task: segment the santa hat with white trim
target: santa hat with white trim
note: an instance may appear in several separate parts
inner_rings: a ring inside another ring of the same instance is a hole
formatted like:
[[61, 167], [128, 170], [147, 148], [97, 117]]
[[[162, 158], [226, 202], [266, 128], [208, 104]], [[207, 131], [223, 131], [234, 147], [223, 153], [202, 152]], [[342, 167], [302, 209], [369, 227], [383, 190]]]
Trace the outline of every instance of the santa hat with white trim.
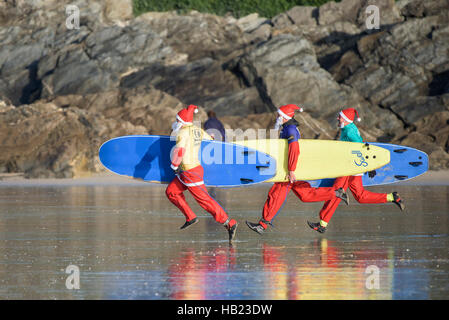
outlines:
[[348, 108], [341, 111], [340, 111], [339, 115], [345, 120], [350, 123], [351, 123], [354, 121], [355, 117], [356, 114], [357, 116], [357, 121], [361, 122], [361, 118], [359, 116], [358, 111], [353, 108]]
[[185, 108], [178, 112], [177, 116], [176, 114], [176, 119], [180, 121], [181, 123], [186, 125], [194, 123], [193, 122], [193, 115], [194, 113], [198, 113], [198, 107], [194, 105], [190, 105], [186, 108]]
[[288, 105], [281, 106], [277, 111], [281, 117], [282, 116], [284, 119], [289, 120], [294, 116], [294, 114], [295, 110], [299, 110], [299, 112], [303, 112], [304, 111], [303, 108], [299, 107], [296, 105], [292, 104], [288, 104]]

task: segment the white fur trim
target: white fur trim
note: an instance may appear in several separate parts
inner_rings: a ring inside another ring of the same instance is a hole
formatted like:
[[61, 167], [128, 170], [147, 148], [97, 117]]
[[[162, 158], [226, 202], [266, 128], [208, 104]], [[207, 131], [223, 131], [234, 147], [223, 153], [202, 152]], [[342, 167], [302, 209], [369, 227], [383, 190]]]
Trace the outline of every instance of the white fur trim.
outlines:
[[339, 114], [343, 119], [350, 123], [354, 122], [353, 121], [346, 117], [346, 115], [341, 111]]
[[289, 120], [293, 117], [290, 117], [283, 112], [279, 109], [276, 111], [284, 118], [288, 120]]
[[170, 166], [173, 170], [177, 170], [178, 168], [178, 166], [174, 166], [172, 163]]
[[197, 182], [193, 183], [185, 183], [178, 175], [178, 178], [182, 184], [188, 187], [199, 186], [204, 184], [204, 181]]
[[188, 125], [193, 123], [191, 122], [187, 122], [182, 119], [182, 118], [177, 115], [176, 116], [177, 121], [178, 120], [183, 124]]

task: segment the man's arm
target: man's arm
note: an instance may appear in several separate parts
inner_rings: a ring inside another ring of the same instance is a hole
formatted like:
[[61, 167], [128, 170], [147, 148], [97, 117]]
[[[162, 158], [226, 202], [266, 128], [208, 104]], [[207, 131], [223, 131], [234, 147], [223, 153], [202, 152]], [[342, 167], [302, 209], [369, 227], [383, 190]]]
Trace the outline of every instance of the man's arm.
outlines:
[[203, 129], [203, 134], [202, 139], [205, 140], [215, 140], [215, 136], [213, 135], [213, 131], [217, 129], [212, 129], [212, 131], [211, 129], [212, 133], [210, 136], [209, 133], [204, 130]]
[[288, 170], [291, 171], [295, 171], [297, 166], [297, 162], [299, 157], [300, 151], [299, 145], [298, 141], [294, 141], [288, 144]]
[[173, 149], [171, 156], [171, 168], [176, 171], [181, 163], [186, 150], [185, 146], [186, 138], [182, 133], [178, 134], [176, 145]]
[[179, 147], [175, 147], [172, 154], [171, 167], [172, 169], [176, 171], [181, 163], [182, 161], [182, 159], [185, 153], [185, 148]]
[[300, 150], [298, 140], [300, 137], [298, 132], [296, 128], [289, 130], [288, 143], [288, 172], [289, 170], [288, 178], [291, 183], [293, 183], [296, 179], [294, 172], [296, 170], [298, 159], [300, 154]]

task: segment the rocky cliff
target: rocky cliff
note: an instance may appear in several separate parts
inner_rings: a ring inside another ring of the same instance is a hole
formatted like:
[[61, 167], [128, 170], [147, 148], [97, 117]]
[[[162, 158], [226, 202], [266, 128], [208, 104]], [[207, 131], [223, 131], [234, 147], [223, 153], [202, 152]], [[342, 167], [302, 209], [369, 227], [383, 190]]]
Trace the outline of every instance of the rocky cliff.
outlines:
[[[0, 3], [0, 172], [23, 172], [28, 177], [75, 177], [103, 170], [97, 159], [98, 149], [102, 142], [114, 137], [127, 134], [167, 134], [176, 113], [183, 105], [192, 103], [201, 106], [199, 119], [206, 120], [205, 110], [214, 109], [227, 128], [266, 129], [274, 124], [273, 111], [282, 104], [295, 103], [304, 107], [305, 112], [297, 116], [304, 138], [332, 139], [336, 136], [335, 121], [337, 112], [343, 107], [357, 107], [362, 119], [359, 126], [366, 140], [388, 142], [415, 147], [429, 153], [432, 169], [449, 169], [449, 2], [445, 0], [344, 0], [338, 3], [330, 2], [320, 7], [295, 7], [269, 20], [254, 14], [238, 19], [194, 12], [182, 16], [172, 12], [151, 12], [133, 18], [131, 0], [86, 1], [26, 0], [7, 0]], [[380, 29], [366, 29], [367, 7], [373, 3], [380, 9]], [[79, 8], [79, 27], [69, 28], [67, 22], [71, 13], [66, 11], [69, 4]]]

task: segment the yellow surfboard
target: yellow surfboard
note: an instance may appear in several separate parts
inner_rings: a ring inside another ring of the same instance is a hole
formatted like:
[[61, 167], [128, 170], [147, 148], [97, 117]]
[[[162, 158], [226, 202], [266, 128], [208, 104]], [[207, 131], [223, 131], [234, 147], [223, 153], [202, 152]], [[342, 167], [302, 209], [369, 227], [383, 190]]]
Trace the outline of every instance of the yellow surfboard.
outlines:
[[[361, 143], [327, 140], [299, 139], [300, 154], [295, 174], [297, 180], [313, 180], [355, 175], [380, 168], [390, 162], [390, 151], [380, 147]], [[252, 148], [265, 153], [273, 157], [276, 161], [276, 174], [272, 178], [264, 182], [282, 182], [287, 181], [286, 176], [288, 172], [288, 144], [286, 139], [261, 139], [259, 140], [245, 140], [233, 142], [236, 144]]]

